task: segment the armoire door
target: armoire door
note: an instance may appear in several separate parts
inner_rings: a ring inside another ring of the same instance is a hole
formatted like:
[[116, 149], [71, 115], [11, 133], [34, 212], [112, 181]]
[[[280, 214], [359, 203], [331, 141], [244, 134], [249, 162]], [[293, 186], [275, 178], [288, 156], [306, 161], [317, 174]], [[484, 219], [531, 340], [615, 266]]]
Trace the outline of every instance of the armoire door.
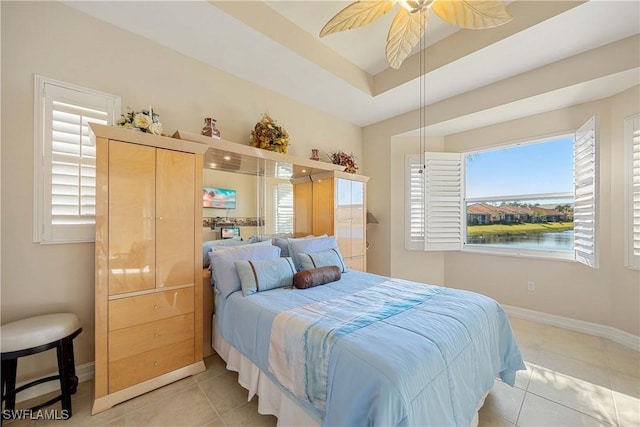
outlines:
[[155, 250], [155, 198], [156, 148], [114, 141], [109, 142], [109, 235], [108, 239], [109, 295], [113, 295], [155, 288], [156, 255]]
[[156, 286], [160, 287], [195, 284], [194, 269], [195, 250], [194, 245], [194, 193], [193, 188], [195, 176], [195, 155], [193, 154], [162, 149], [157, 149], [156, 192]]

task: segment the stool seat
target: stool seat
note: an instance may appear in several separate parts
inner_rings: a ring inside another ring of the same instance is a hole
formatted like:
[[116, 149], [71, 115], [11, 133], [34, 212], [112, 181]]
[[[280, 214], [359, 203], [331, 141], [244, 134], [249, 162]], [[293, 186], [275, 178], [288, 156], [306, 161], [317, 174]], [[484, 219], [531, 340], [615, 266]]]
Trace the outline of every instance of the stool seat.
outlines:
[[5, 324], [1, 326], [1, 349], [2, 353], [8, 353], [33, 348], [60, 340], [72, 334], [82, 327], [76, 315], [71, 313], [57, 313], [32, 317]]
[[[2, 365], [0, 370], [1, 396], [0, 402], [4, 403], [4, 408], [0, 407], [2, 414], [0, 418], [0, 427], [5, 419], [10, 419], [15, 416], [16, 395], [27, 389], [49, 381], [57, 381], [60, 385], [60, 395], [54, 397], [29, 409], [31, 411], [37, 411], [44, 407], [60, 401], [62, 408], [61, 416], [66, 419], [72, 416], [71, 395], [77, 393], [78, 379], [75, 372], [75, 364], [73, 348], [73, 339], [82, 332], [82, 327], [76, 315], [72, 313], [56, 313], [37, 316], [16, 321], [0, 326], [0, 352]], [[17, 367], [19, 358], [46, 351], [51, 349], [56, 349], [58, 369], [58, 374], [36, 379], [16, 388]]]

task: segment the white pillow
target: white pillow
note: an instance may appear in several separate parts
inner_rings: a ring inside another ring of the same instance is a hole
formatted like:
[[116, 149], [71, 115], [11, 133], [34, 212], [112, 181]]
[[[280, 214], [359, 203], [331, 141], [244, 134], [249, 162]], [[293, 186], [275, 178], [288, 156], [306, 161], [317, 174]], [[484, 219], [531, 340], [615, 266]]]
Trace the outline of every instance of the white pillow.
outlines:
[[303, 270], [299, 253], [300, 254], [324, 251], [329, 249], [338, 248], [335, 236], [326, 236], [326, 235], [312, 238], [290, 239], [288, 240], [289, 244], [289, 254], [293, 259], [297, 269], [299, 271]]
[[215, 286], [224, 298], [236, 291], [241, 289], [241, 283], [235, 265], [235, 261], [272, 259], [280, 257], [280, 248], [269, 244], [262, 245], [256, 244], [251, 244], [218, 251], [213, 251], [209, 254]]

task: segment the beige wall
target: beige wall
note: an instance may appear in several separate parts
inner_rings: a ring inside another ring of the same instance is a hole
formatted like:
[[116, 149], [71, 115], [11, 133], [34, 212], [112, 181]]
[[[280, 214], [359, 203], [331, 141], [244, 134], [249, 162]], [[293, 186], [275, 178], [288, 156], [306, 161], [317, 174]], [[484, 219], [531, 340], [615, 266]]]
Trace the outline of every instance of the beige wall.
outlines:
[[[85, 331], [76, 339], [76, 363], [81, 364], [93, 361], [94, 244], [43, 245], [32, 243], [33, 185], [33, 78], [37, 74], [122, 96], [122, 107], [142, 108], [152, 104], [164, 127], [169, 134], [177, 129], [199, 133], [205, 116], [215, 116], [224, 139], [248, 143], [250, 130], [263, 112], [268, 111], [291, 135], [290, 154], [308, 158], [313, 148], [329, 151], [340, 148], [361, 157], [362, 132], [361, 128], [321, 112], [160, 46], [146, 39], [89, 17], [58, 2], [13, 2], [1, 1], [2, 113], [1, 147], [2, 153], [2, 211], [1, 322], [5, 322], [45, 312], [68, 311], [78, 313]], [[48, 352], [21, 362], [19, 378], [50, 372], [55, 368], [55, 357]]]
[[[605, 99], [449, 136], [443, 138], [443, 151], [458, 152], [575, 130], [594, 114], [599, 116], [600, 142], [600, 219], [600, 268], [592, 269], [575, 262], [521, 258], [458, 252], [436, 253], [411, 252], [404, 249], [404, 208], [401, 196], [404, 186], [404, 176], [399, 170], [401, 162], [398, 143], [403, 139], [394, 136], [414, 129], [418, 119], [410, 114], [364, 128], [366, 174], [375, 182], [384, 182], [390, 192], [369, 191], [370, 209], [378, 209], [382, 212], [375, 233], [370, 231], [369, 270], [414, 279], [443, 275], [445, 285], [476, 291], [490, 296], [505, 304], [613, 327], [635, 335], [640, 335], [640, 272], [624, 268], [623, 139], [623, 119], [640, 111], [640, 88], [636, 87], [615, 96]], [[526, 285], [529, 280], [536, 282], [536, 291], [529, 292]], [[413, 143], [408, 152], [419, 153], [419, 147]], [[438, 149], [437, 142], [429, 138], [427, 145]], [[391, 259], [391, 266], [377, 260]], [[391, 194], [391, 201], [386, 201], [386, 194]]]

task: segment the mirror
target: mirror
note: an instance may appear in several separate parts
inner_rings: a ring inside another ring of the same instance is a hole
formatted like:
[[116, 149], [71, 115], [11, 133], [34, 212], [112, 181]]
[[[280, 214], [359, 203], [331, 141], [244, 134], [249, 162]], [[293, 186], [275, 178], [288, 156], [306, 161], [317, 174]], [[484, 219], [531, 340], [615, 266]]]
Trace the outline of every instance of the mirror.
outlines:
[[[203, 187], [214, 189], [233, 190], [225, 194], [235, 197], [235, 208], [231, 209], [220, 207], [203, 207], [203, 241], [222, 239], [221, 227], [239, 227], [240, 236], [245, 240], [254, 235], [260, 235], [280, 233], [295, 233], [296, 221], [294, 217], [294, 187], [291, 181], [300, 182], [311, 182], [311, 177], [331, 171], [342, 170], [342, 167], [328, 163], [276, 153], [218, 139], [212, 144], [209, 138], [183, 133], [177, 137], [211, 145], [204, 155]], [[207, 195], [203, 189], [203, 203], [206, 196], [215, 199], [215, 194]], [[223, 206], [233, 206], [232, 202]]]
[[[203, 207], [203, 241], [223, 239], [222, 228], [238, 227], [240, 237], [246, 240], [253, 235], [284, 233], [293, 233], [293, 186], [288, 178], [280, 178], [273, 176], [255, 175], [205, 168], [203, 172], [203, 186], [209, 190], [233, 190], [235, 198], [235, 208], [231, 209], [219, 207]], [[213, 197], [203, 189], [203, 203], [206, 196]]]

